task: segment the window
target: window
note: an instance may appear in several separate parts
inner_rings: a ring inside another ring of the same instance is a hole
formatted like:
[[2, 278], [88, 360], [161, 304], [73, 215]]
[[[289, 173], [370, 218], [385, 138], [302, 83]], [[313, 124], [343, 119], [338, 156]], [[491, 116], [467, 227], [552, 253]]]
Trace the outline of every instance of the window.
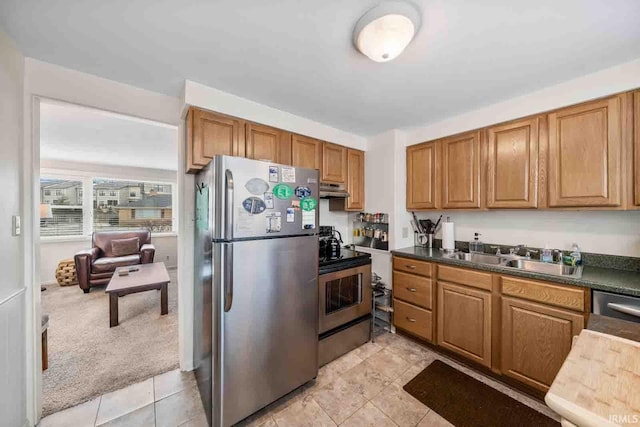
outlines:
[[[107, 189], [110, 195], [108, 200], [99, 200], [94, 195], [93, 230], [120, 230], [145, 228], [155, 232], [171, 232], [173, 227], [172, 214], [172, 193], [170, 184], [164, 184], [148, 182], [126, 181], [97, 178], [93, 180], [93, 188], [98, 190], [98, 195], [101, 191], [100, 188]], [[164, 191], [156, 191], [161, 187]], [[118, 199], [110, 199], [114, 196]]]
[[[74, 196], [66, 196], [64, 189], [71, 189], [68, 194], [72, 195], [79, 194], [82, 187], [81, 181], [59, 179], [41, 178], [40, 183], [41, 192], [40, 203], [51, 206], [50, 218], [47, 207], [43, 206], [41, 209], [41, 216], [46, 216], [40, 219], [40, 226], [41, 236], [62, 236], [83, 235], [83, 214], [82, 199]], [[54, 200], [50, 197], [44, 196], [51, 196], [52, 190], [55, 195]]]

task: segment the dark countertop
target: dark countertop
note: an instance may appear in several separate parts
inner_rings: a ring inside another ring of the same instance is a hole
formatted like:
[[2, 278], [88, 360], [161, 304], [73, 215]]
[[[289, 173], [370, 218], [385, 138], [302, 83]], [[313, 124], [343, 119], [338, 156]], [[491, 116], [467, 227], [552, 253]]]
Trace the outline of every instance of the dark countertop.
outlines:
[[640, 342], [640, 323], [636, 323], [601, 315], [595, 314], [592, 313], [589, 318], [587, 329], [612, 335]]
[[481, 264], [468, 261], [448, 258], [438, 249], [430, 249], [422, 247], [409, 247], [392, 251], [391, 254], [410, 258], [477, 269], [487, 271], [508, 274], [508, 275], [566, 284], [633, 296], [640, 296], [640, 272], [592, 266], [587, 265], [583, 267], [582, 277], [578, 278], [567, 276], [560, 276], [521, 270], [504, 266]]

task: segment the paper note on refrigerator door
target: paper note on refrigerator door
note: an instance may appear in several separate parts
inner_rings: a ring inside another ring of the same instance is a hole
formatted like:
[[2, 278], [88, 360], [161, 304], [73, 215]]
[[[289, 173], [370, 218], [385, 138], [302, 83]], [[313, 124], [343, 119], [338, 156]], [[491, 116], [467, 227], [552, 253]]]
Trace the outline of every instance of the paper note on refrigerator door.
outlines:
[[302, 210], [302, 229], [315, 229], [316, 227], [316, 220], [315, 222], [316, 214], [316, 210], [314, 209], [312, 210], [306, 211]]

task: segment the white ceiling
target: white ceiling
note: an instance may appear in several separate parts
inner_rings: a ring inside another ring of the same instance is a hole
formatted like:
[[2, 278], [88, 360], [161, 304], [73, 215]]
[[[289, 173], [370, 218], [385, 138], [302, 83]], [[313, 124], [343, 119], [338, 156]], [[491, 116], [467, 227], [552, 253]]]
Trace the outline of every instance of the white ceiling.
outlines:
[[392, 128], [416, 126], [468, 111], [640, 57], [640, 0], [546, 0], [526, 1], [504, 0], [414, 0], [422, 12], [423, 25], [415, 40], [399, 58], [388, 63], [373, 63], [352, 47], [352, 30], [359, 16], [382, 0], [276, 0], [134, 0], [59, 0], [55, 1], [3, 0], [0, 4], [0, 26], [5, 29], [27, 56], [171, 95], [178, 95], [186, 78], [283, 110], [365, 136]]
[[46, 101], [41, 104], [40, 115], [40, 159], [83, 162], [108, 165], [142, 167], [169, 170], [177, 170], [178, 154], [178, 142], [177, 127], [95, 109], [62, 103]]

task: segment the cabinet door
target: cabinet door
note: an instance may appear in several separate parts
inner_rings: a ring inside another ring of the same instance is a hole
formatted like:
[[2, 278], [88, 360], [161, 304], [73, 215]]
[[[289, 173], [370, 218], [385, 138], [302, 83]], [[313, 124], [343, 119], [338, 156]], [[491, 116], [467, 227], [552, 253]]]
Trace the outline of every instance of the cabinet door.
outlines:
[[192, 161], [194, 165], [202, 167], [207, 165], [215, 155], [244, 156], [244, 121], [236, 119], [210, 112], [197, 109], [192, 109], [192, 131], [191, 135]]
[[438, 318], [437, 327], [437, 341], [438, 345], [458, 353], [484, 366], [491, 367], [491, 292], [456, 285], [445, 282], [438, 282], [437, 314]]
[[439, 207], [440, 176], [439, 165], [440, 158], [439, 154], [440, 144], [436, 141], [416, 145], [407, 147], [406, 152], [407, 162], [406, 189], [407, 193], [406, 198], [406, 204], [407, 210], [411, 210], [434, 209]]
[[285, 164], [291, 164], [291, 141], [286, 138], [285, 132], [275, 128], [251, 123], [246, 124], [246, 142], [245, 149], [247, 158], [259, 160], [267, 160], [273, 162]]
[[321, 182], [337, 183], [339, 184], [347, 182], [347, 149], [346, 147], [325, 142], [323, 143], [322, 162], [322, 169]]
[[442, 167], [443, 175], [442, 208], [480, 208], [480, 145], [481, 135], [479, 131], [442, 139]]
[[621, 160], [621, 135], [622, 131], [621, 100], [618, 96], [564, 109], [549, 114], [549, 178], [548, 183], [549, 207], [619, 206], [621, 202], [621, 185], [622, 181]]
[[634, 94], [634, 121], [633, 119], [634, 127], [634, 147], [633, 151], [634, 159], [633, 175], [634, 189], [634, 203], [636, 206], [640, 206], [640, 91], [636, 91]]
[[503, 125], [495, 126], [488, 128], [487, 133], [488, 156], [487, 161], [487, 208], [535, 208], [537, 204], [537, 178], [539, 118], [532, 118]]
[[364, 210], [365, 202], [365, 153], [359, 150], [349, 149], [347, 151], [347, 190], [350, 195], [346, 201], [346, 211], [360, 211]]
[[292, 162], [293, 166], [320, 170], [322, 167], [322, 141], [300, 135], [293, 134], [292, 137]]
[[501, 353], [502, 361], [502, 373], [525, 383], [530, 386], [546, 392], [549, 388], [571, 348], [573, 335], [578, 335], [584, 326], [584, 316], [570, 311], [508, 297], [502, 297], [502, 349]]

